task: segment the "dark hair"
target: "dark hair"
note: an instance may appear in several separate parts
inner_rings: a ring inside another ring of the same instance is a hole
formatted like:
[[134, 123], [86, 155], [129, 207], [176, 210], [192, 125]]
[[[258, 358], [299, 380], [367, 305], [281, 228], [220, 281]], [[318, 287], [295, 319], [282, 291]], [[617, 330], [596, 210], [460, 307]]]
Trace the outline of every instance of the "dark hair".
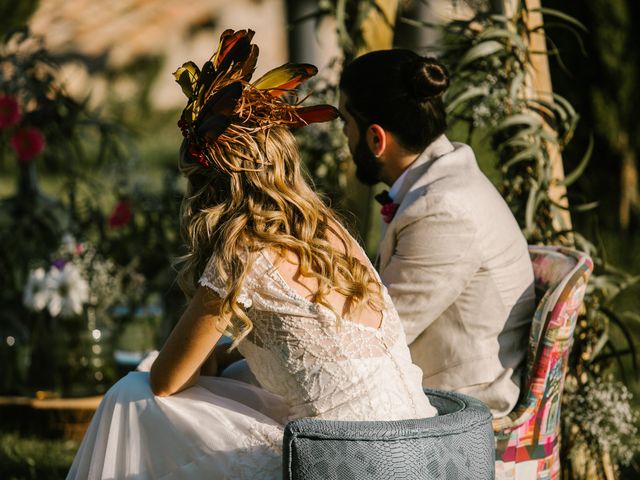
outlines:
[[403, 146], [413, 152], [421, 151], [446, 130], [446, 119], [442, 97], [449, 85], [449, 76], [446, 68], [434, 58], [420, 56], [410, 50], [395, 49], [370, 52], [356, 59], [344, 68], [340, 82], [340, 88], [347, 96], [346, 108], [352, 114], [362, 131], [374, 122], [396, 135]]

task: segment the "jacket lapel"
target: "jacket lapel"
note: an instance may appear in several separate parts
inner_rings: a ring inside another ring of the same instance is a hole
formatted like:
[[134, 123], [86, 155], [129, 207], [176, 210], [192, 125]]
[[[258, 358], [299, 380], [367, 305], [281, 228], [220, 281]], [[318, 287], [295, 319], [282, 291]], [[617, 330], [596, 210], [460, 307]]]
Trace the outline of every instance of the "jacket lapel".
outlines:
[[425, 176], [428, 171], [437, 159], [448, 153], [454, 151], [454, 147], [445, 135], [441, 135], [429, 145], [413, 163], [408, 168], [407, 174], [394, 201], [400, 205], [393, 219], [388, 225], [384, 223], [381, 238], [376, 259], [377, 266], [380, 272], [386, 266], [392, 256], [395, 245], [393, 232], [398, 219], [406, 208], [410, 205], [411, 199], [407, 198], [407, 194], [418, 181]]

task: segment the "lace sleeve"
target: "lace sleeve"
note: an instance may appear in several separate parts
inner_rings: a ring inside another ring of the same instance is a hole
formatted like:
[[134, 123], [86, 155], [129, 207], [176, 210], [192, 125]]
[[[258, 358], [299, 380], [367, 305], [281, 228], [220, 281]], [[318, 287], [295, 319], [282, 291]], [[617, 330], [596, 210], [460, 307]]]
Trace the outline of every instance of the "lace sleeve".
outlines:
[[[210, 260], [198, 282], [199, 284], [212, 290], [223, 299], [229, 292], [229, 281], [228, 281], [226, 272], [219, 272], [211, 260]], [[241, 305], [246, 308], [250, 308], [253, 303], [250, 287], [250, 278], [247, 278], [241, 288], [237, 301]]]

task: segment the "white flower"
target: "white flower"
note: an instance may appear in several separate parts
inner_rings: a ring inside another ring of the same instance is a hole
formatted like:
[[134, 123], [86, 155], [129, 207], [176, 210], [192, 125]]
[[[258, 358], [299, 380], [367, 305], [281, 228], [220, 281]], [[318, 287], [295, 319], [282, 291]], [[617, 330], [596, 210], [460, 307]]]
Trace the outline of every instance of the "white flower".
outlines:
[[71, 253], [69, 254], [75, 253], [76, 241], [73, 235], [67, 232], [63, 236], [61, 240], [61, 245], [60, 249], [64, 252]]
[[46, 307], [50, 297], [50, 293], [46, 284], [47, 277], [43, 268], [38, 268], [31, 271], [23, 294], [23, 304], [32, 311], [41, 311]]
[[50, 299], [48, 305], [48, 309], [51, 316], [55, 317], [59, 315], [66, 317], [78, 315], [82, 312], [83, 304], [87, 302], [89, 297], [89, 287], [88, 283], [81, 275], [76, 266], [71, 263], [67, 263], [62, 270], [53, 267], [49, 272], [46, 279], [47, 287], [50, 293]]

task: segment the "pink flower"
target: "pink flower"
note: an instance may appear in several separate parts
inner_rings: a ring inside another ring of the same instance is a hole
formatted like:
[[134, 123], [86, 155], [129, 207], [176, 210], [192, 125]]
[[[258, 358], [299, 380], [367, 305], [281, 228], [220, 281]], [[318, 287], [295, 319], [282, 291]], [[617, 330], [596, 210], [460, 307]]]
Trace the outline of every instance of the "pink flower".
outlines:
[[45, 137], [39, 129], [31, 127], [17, 129], [10, 140], [10, 145], [16, 153], [20, 161], [25, 163], [30, 161], [44, 150], [45, 144]]
[[122, 227], [126, 225], [131, 221], [132, 217], [132, 212], [131, 207], [129, 202], [125, 200], [121, 200], [114, 208], [109, 218], [108, 224], [110, 228], [118, 228]]
[[400, 205], [396, 203], [390, 202], [384, 204], [381, 209], [381, 213], [383, 220], [387, 224], [391, 222], [399, 206]]
[[5, 129], [17, 124], [20, 120], [21, 114], [18, 102], [15, 97], [7, 95], [2, 95], [0, 98], [0, 129]]

